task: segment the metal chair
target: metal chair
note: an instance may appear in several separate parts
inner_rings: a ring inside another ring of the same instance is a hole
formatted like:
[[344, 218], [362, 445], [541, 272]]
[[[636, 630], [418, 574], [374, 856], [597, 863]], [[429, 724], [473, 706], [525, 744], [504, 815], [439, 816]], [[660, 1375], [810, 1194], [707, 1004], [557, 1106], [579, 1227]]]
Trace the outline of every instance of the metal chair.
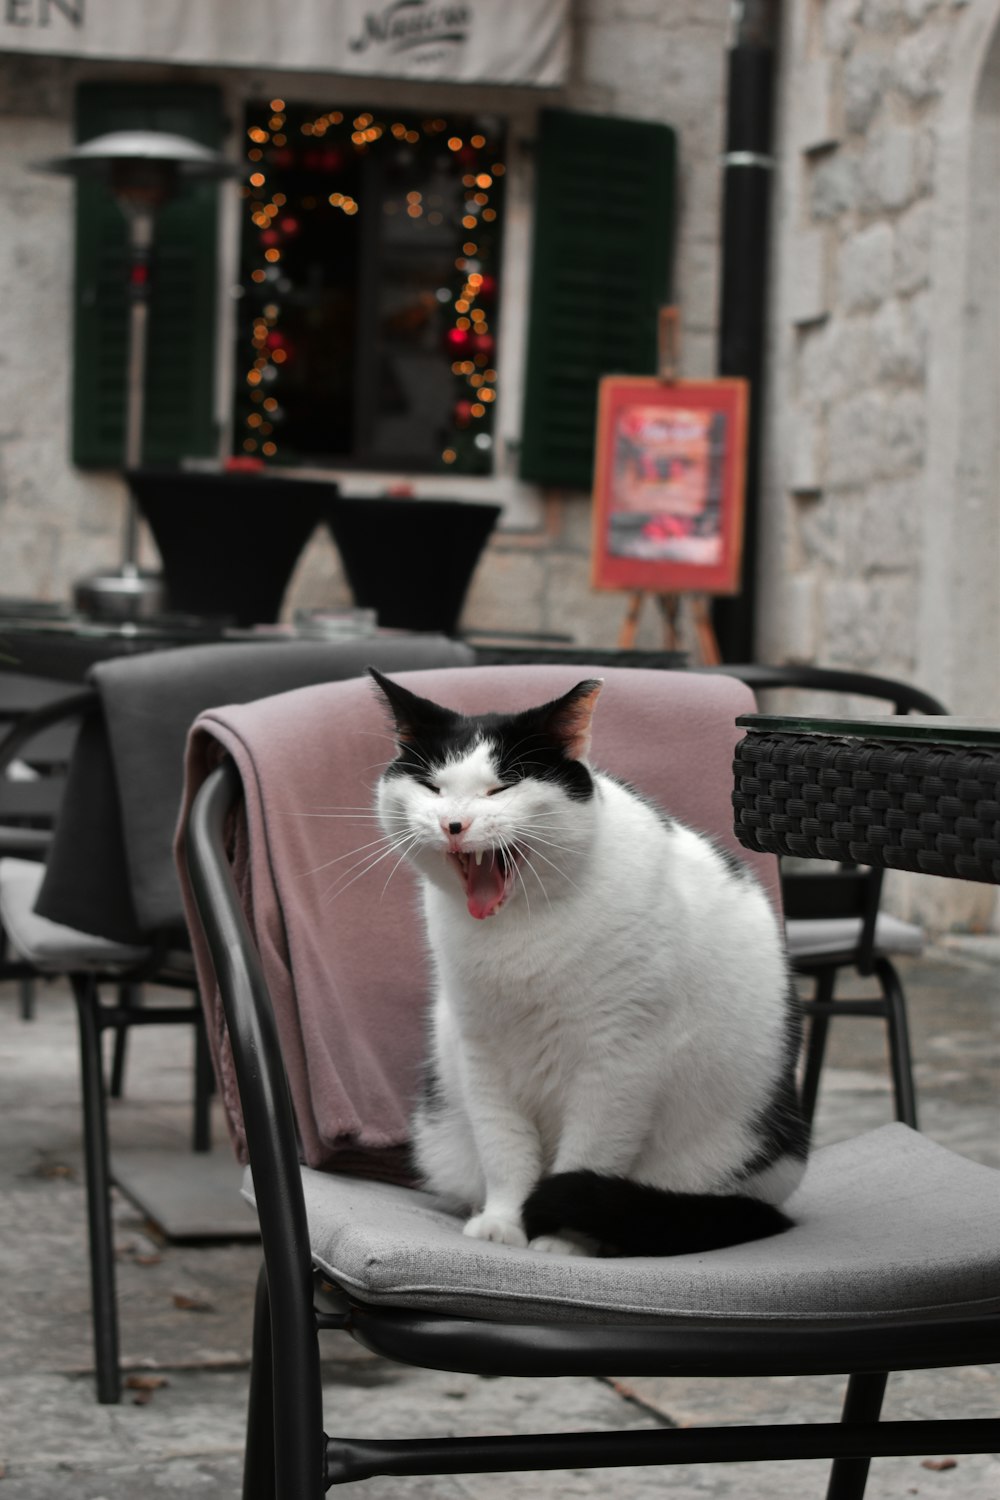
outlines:
[[[52, 831], [65, 788], [66, 772], [81, 709], [89, 703], [89, 694], [70, 683], [56, 682], [8, 672], [0, 674], [0, 855], [35, 861], [44, 860], [51, 845]], [[7, 933], [0, 924], [0, 978], [19, 981], [21, 1019], [29, 1020], [34, 1016], [36, 974], [34, 967], [11, 949]], [[15, 767], [28, 774], [30, 780], [15, 776]]]
[[[835, 870], [795, 868], [786, 860], [781, 871], [788, 951], [795, 972], [813, 982], [813, 995], [802, 1003], [810, 1022], [804, 1060], [801, 1104], [809, 1121], [815, 1113], [830, 1021], [839, 1016], [870, 1016], [885, 1023], [896, 1118], [917, 1129], [917, 1106], [905, 994], [893, 957], [919, 955], [924, 945], [923, 929], [880, 910], [883, 870], [844, 865]], [[844, 699], [878, 700], [894, 714], [944, 715], [949, 711], [932, 695], [901, 681], [850, 670], [798, 665], [729, 664], [700, 670], [734, 676], [758, 692], [806, 693], [836, 702], [838, 715], [854, 711]], [[839, 998], [834, 994], [839, 975], [848, 970], [877, 981], [878, 993], [868, 997]]]
[[[182, 863], [199, 970], [236, 1139], [245, 1143], [251, 1171], [244, 1188], [259, 1214], [264, 1259], [256, 1302], [243, 1500], [318, 1500], [329, 1486], [383, 1474], [401, 1475], [833, 1457], [829, 1500], [861, 1500], [871, 1456], [993, 1450], [1000, 1439], [1000, 1420], [878, 1422], [887, 1372], [1000, 1359], [1000, 1178], [896, 1123], [815, 1153], [804, 1185], [788, 1206], [796, 1226], [774, 1240], [670, 1260], [565, 1259], [471, 1240], [434, 1198], [388, 1180], [392, 1139], [363, 1150], [367, 1091], [356, 1101], [361, 1123], [346, 1140], [330, 1108], [329, 1078], [373, 1062], [368, 1024], [373, 1004], [383, 1007], [385, 1050], [398, 1049], [400, 1031], [419, 1040], [423, 970], [412, 958], [414, 906], [409, 886], [378, 904], [364, 887], [344, 909], [326, 901], [316, 927], [305, 928], [304, 860], [336, 852], [338, 823], [284, 816], [288, 807], [362, 806], [371, 794], [369, 739], [385, 727], [366, 683], [340, 683], [203, 717], [192, 744]], [[640, 1373], [731, 1377], [839, 1373], [849, 1376], [841, 1423], [427, 1439], [326, 1436], [322, 1406], [320, 1336], [330, 1328], [344, 1331], [378, 1354], [410, 1365], [496, 1376]], [[730, 804], [734, 718], [753, 704], [741, 685], [695, 674], [608, 670], [602, 708], [619, 750], [609, 759], [596, 736], [594, 760], [655, 796], [667, 784], [679, 789], [669, 808], [733, 846]], [[537, 703], [572, 684], [563, 668], [479, 668], [405, 678], [414, 690], [470, 712], [482, 711], [501, 692]], [[668, 709], [672, 729], [651, 735], [650, 713]], [[776, 860], [758, 857], [754, 868], [776, 888]], [[365, 962], [354, 970], [339, 951], [354, 942]], [[403, 1076], [418, 1070], [396, 1054]]]
[[[109, 1404], [120, 1400], [119, 1339], [110, 1197], [113, 1176], [110, 1158], [107, 1099], [121, 1088], [125, 1035], [134, 1026], [185, 1024], [195, 1027], [193, 1148], [208, 1150], [210, 1073], [201, 1006], [194, 1000], [144, 1006], [141, 988], [150, 983], [193, 993], [196, 982], [171, 848], [183, 781], [184, 746], [189, 725], [200, 711], [217, 701], [237, 701], [361, 672], [368, 660], [385, 664], [387, 671], [429, 662], [469, 661], [472, 653], [458, 643], [433, 636], [333, 643], [275, 641], [205, 645], [108, 660], [90, 670], [90, 684], [67, 706], [85, 715], [70, 768], [64, 802], [45, 864], [9, 859], [0, 864], [0, 910], [13, 947], [33, 973], [67, 976], [72, 984], [79, 1027], [97, 1400]], [[102, 1036], [110, 1031], [116, 1039], [109, 1089], [102, 1064]]]

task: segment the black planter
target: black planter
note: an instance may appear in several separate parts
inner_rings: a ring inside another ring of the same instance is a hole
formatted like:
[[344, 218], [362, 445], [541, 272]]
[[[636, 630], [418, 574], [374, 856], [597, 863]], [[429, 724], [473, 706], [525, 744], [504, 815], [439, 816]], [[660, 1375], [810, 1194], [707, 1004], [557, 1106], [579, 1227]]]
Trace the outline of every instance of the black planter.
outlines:
[[129, 471], [127, 480], [160, 552], [167, 594], [166, 607], [177, 614], [226, 618], [239, 627], [276, 622], [288, 583], [302, 550], [338, 491], [334, 483], [276, 477], [263, 473], [212, 473], [152, 469]]
[[433, 499], [339, 497], [323, 510], [336, 543], [357, 606], [376, 609], [379, 626], [454, 635], [475, 566], [503, 508], [497, 505]]

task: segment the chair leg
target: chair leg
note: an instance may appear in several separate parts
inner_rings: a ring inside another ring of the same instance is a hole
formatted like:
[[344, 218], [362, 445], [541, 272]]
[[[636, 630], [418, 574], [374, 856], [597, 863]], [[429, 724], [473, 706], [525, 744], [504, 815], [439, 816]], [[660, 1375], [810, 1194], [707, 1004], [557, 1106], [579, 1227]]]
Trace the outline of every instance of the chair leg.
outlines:
[[[118, 1099], [122, 1097], [127, 1046], [127, 1026], [119, 1026], [115, 1028], [113, 1054], [109, 1085], [110, 1097]], [[138, 1003], [140, 991], [139, 986], [129, 983], [124, 983], [119, 986], [118, 992], [120, 1005], [126, 1009], [135, 1008]]]
[[214, 1089], [214, 1073], [204, 1019], [200, 1011], [195, 1021], [194, 1100], [193, 1138], [192, 1149], [196, 1152], [207, 1152], [211, 1150], [211, 1116], [210, 1111], [211, 1099]]
[[[887, 1373], [868, 1373], [849, 1377], [841, 1419], [843, 1423], [871, 1423], [878, 1421], [888, 1377]], [[826, 1500], [863, 1500], [871, 1459], [866, 1457], [833, 1460]]]
[[875, 960], [874, 972], [879, 982], [885, 1001], [889, 1051], [897, 1120], [914, 1129], [918, 1129], [916, 1098], [905, 996], [896, 969], [889, 959], [882, 957]]
[[295, 1291], [290, 1304], [285, 1287], [274, 1308], [269, 1292], [265, 1265], [257, 1278], [247, 1435], [242, 1500], [322, 1500], [326, 1492], [326, 1439], [323, 1429], [318, 1337], [310, 1292], [307, 1322], [295, 1315], [294, 1303], [302, 1310], [304, 1305]]
[[102, 1404], [117, 1404], [121, 1393], [111, 1200], [111, 1184], [107, 1120], [96, 982], [91, 976], [73, 975], [72, 983], [77, 1009], [80, 1041], [84, 1155], [86, 1176], [94, 1350], [98, 1401]]
[[243, 1500], [275, 1500], [274, 1399], [273, 1370], [273, 1352], [266, 1270], [262, 1263], [258, 1276], [254, 1312], [252, 1352], [242, 1495]]
[[[808, 1032], [801, 1096], [801, 1108], [806, 1125], [811, 1127], [816, 1109], [830, 1019], [827, 1014], [818, 1013], [811, 1016]], [[818, 972], [813, 1000], [825, 1004], [832, 1003], [837, 970], [831, 968]]]
[[35, 1017], [35, 980], [30, 977], [24, 977], [19, 982], [20, 1014], [22, 1021], [32, 1021]]

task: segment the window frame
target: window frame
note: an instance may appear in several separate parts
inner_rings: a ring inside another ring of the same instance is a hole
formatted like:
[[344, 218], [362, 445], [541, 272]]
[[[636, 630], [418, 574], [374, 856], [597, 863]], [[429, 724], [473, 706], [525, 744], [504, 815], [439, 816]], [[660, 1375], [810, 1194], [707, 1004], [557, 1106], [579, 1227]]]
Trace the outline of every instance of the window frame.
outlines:
[[[337, 104], [407, 109], [451, 108], [457, 113], [488, 112], [505, 116], [507, 130], [505, 219], [501, 256], [501, 286], [497, 339], [499, 356], [492, 474], [415, 473], [394, 467], [358, 469], [336, 463], [270, 467], [272, 472], [338, 482], [346, 493], [363, 497], [403, 491], [423, 496], [498, 503], [504, 505], [503, 527], [533, 532], [542, 523], [544, 494], [539, 486], [521, 481], [517, 472], [527, 353], [527, 301], [533, 243], [534, 167], [533, 145], [544, 100], [535, 92], [402, 85], [390, 80], [336, 80]], [[220, 423], [220, 457], [232, 452], [236, 371], [237, 283], [240, 260], [241, 204], [235, 193], [222, 194], [220, 225], [220, 273], [226, 294], [220, 301], [216, 367], [217, 406]], [[303, 74], [262, 83], [258, 78], [232, 79], [223, 97], [231, 131], [228, 148], [232, 153], [241, 149], [240, 131], [247, 106], [271, 89], [289, 101], [322, 97], [332, 91], [329, 77]]]

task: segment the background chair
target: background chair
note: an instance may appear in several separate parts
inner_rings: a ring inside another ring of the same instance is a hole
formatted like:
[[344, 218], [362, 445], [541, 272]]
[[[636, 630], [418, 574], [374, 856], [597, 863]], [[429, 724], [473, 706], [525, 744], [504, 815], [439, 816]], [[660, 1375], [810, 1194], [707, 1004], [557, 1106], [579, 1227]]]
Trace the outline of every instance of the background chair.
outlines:
[[[917, 1108], [905, 994], [893, 957], [918, 955], [924, 947], [923, 929], [881, 910], [883, 870], [853, 866], [826, 869], [786, 860], [782, 862], [782, 887], [788, 949], [794, 972], [813, 981], [813, 994], [802, 1003], [809, 1020], [802, 1085], [802, 1105], [809, 1121], [814, 1117], [829, 1026], [835, 1016], [875, 1016], [885, 1023], [896, 1118], [916, 1129]], [[792, 665], [729, 664], [698, 670], [734, 676], [760, 693], [775, 694], [774, 712], [795, 713], [806, 701], [815, 715], [818, 694], [834, 716], [877, 716], [885, 713], [939, 715], [949, 712], [937, 699], [908, 683], [851, 670]], [[836, 998], [837, 979], [846, 970], [873, 977], [879, 988], [873, 997]]]
[[[796, 1226], [774, 1240], [676, 1259], [570, 1260], [473, 1241], [435, 1199], [389, 1180], [405, 1135], [405, 1097], [417, 1075], [425, 981], [410, 882], [375, 875], [323, 903], [301, 875], [351, 845], [343, 823], [286, 816], [305, 806], [359, 807], [372, 795], [368, 735], [385, 729], [369, 685], [351, 681], [204, 716], [189, 748], [189, 815], [180, 855], [188, 871], [188, 906], [220, 1079], [232, 1106], [231, 1128], [248, 1153], [265, 1257], [256, 1304], [244, 1491], [247, 1500], [318, 1500], [328, 1486], [372, 1476], [834, 1456], [830, 1500], [860, 1500], [871, 1455], [991, 1451], [1000, 1439], [1000, 1420], [877, 1422], [888, 1370], [944, 1367], [1000, 1357], [1000, 1175], [949, 1153], [900, 1124], [816, 1152], [805, 1183], [790, 1205]], [[428, 1439], [325, 1436], [318, 1335], [342, 1329], [375, 1353], [413, 1365], [499, 1376], [641, 1373], [710, 1376], [849, 1374], [841, 1424]], [[596, 724], [594, 759], [733, 848], [731, 798], [735, 716], [753, 705], [738, 683], [691, 674], [611, 671]], [[567, 689], [574, 677], [560, 667], [414, 673], [407, 685], [466, 712], [538, 702]], [[338, 1101], [347, 1080], [370, 1077], [396, 1083], [372, 1115], [372, 1087], [348, 1095], [354, 1111], [348, 1130]], [[764, 857], [751, 865], [776, 892], [777, 862]]]
[[[0, 855], [40, 861], [46, 857], [65, 787], [66, 773], [77, 729], [77, 707], [89, 697], [75, 685], [5, 671], [0, 674]], [[34, 968], [21, 957], [11, 953], [6, 932], [0, 924], [0, 978], [19, 980], [22, 1019], [31, 1019], [34, 1006]]]
[[69, 976], [76, 1002], [80, 1034], [84, 1140], [98, 1400], [115, 1403], [121, 1394], [110, 1197], [112, 1176], [101, 1040], [107, 1030], [116, 1036], [111, 1092], [121, 1087], [125, 1036], [133, 1026], [181, 1023], [196, 1027], [194, 1147], [208, 1150], [208, 1066], [201, 1007], [194, 1003], [142, 1005], [142, 987], [152, 983], [191, 993], [195, 977], [171, 849], [183, 780], [184, 746], [189, 725], [200, 711], [216, 701], [230, 702], [357, 673], [370, 661], [391, 670], [432, 662], [464, 662], [472, 656], [465, 646], [437, 637], [328, 643], [275, 641], [188, 647], [107, 661], [91, 669], [89, 691], [77, 695], [73, 706], [86, 710], [69, 771], [63, 804], [45, 864], [6, 859], [0, 867], [0, 913], [14, 949], [34, 973]]

